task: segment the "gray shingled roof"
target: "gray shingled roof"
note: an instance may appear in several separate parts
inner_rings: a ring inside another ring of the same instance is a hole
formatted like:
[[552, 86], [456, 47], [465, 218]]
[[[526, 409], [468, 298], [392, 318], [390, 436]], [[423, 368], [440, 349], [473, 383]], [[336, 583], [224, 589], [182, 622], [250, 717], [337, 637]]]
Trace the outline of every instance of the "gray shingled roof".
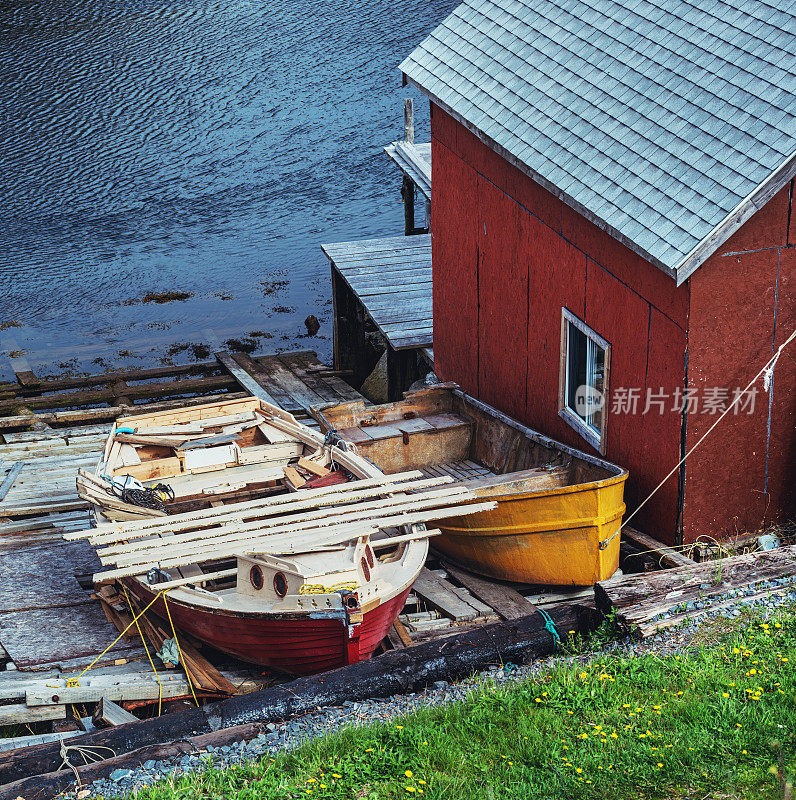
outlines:
[[620, 240], [681, 282], [794, 175], [796, 167], [796, 18], [793, 0], [706, 0], [649, 2], [645, 0], [465, 0], [399, 67], [410, 81], [516, 165]]

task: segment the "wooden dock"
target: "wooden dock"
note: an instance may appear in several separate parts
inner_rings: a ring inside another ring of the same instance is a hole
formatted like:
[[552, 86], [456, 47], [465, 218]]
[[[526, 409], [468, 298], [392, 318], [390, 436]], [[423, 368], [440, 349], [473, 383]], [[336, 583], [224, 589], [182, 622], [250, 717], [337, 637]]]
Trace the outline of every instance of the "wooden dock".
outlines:
[[423, 351], [433, 347], [432, 268], [430, 234], [365, 240], [321, 245], [331, 263], [334, 310], [334, 369], [352, 371], [355, 386], [362, 383], [386, 350], [389, 399], [396, 399], [423, 371]]

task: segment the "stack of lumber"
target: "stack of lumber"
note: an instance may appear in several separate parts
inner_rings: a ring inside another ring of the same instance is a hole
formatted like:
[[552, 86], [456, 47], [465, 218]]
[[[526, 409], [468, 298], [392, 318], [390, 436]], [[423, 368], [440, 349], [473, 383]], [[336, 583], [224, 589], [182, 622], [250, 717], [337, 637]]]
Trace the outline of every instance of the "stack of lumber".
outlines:
[[[80, 672], [69, 673], [53, 670], [38, 673], [0, 672], [0, 725], [23, 724], [45, 721], [59, 721], [67, 718], [67, 712], [72, 704], [93, 704], [102, 700], [137, 704], [192, 697], [189, 682], [182, 670], [159, 670], [157, 677], [146, 660], [114, 666], [95, 667], [75, 681]], [[226, 694], [241, 694], [259, 689], [259, 684], [250, 678], [248, 671], [218, 671], [217, 682], [223, 683]], [[195, 690], [220, 694], [219, 689], [206, 689], [201, 687]]]
[[796, 574], [796, 545], [768, 551], [764, 551], [649, 573], [634, 574], [616, 577], [596, 584], [595, 593], [598, 606], [607, 613], [614, 609], [618, 623], [640, 639], [713, 610], [732, 607], [739, 603], [791, 591], [796, 587], [791, 580]]
[[[493, 503], [475, 503], [457, 507], [474, 497], [465, 486], [450, 486], [451, 478], [422, 478], [419, 472], [406, 472], [239, 503], [161, 518], [108, 524], [64, 535], [69, 541], [84, 538], [94, 545], [102, 565], [110, 568], [93, 575], [96, 583], [144, 574], [151, 568], [167, 569], [228, 558], [244, 552], [279, 554], [300, 553], [342, 544], [354, 538], [375, 533], [380, 530], [424, 523], [456, 513], [475, 513], [493, 507]], [[428, 536], [424, 531], [384, 540], [387, 544], [408, 536]]]

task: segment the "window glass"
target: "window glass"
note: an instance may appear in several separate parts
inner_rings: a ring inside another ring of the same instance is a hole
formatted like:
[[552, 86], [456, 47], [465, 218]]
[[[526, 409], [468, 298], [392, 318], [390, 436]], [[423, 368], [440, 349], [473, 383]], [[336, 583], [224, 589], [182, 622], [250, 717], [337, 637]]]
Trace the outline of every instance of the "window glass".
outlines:
[[587, 333], [588, 329], [582, 324], [575, 324], [568, 311], [565, 315], [566, 333], [564, 407], [575, 417], [577, 422], [582, 424], [599, 440], [602, 430], [606, 384], [606, 349], [599, 343], [603, 341], [596, 333], [593, 338]]

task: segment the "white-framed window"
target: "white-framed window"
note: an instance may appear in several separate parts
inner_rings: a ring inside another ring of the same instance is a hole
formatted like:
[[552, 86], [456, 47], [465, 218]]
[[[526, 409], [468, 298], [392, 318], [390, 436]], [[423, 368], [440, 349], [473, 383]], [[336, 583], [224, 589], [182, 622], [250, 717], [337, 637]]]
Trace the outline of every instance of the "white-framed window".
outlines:
[[603, 454], [605, 452], [606, 406], [610, 365], [610, 344], [567, 309], [562, 308], [559, 398], [559, 415], [584, 438]]

